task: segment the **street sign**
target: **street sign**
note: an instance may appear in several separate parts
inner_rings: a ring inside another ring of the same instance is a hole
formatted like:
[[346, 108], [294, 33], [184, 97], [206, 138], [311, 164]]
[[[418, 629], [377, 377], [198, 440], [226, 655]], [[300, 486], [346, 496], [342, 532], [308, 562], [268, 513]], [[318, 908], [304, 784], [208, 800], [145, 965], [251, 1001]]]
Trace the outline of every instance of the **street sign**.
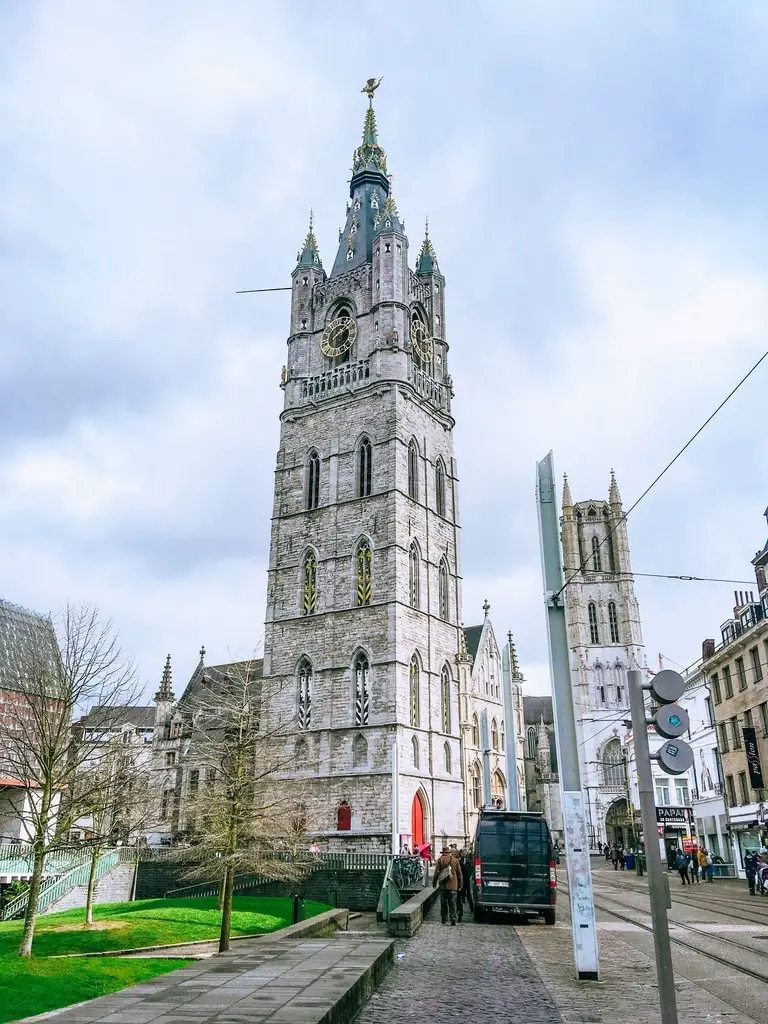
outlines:
[[677, 775], [682, 774], [692, 767], [694, 758], [692, 749], [686, 742], [678, 739], [669, 741], [661, 746], [657, 752], [652, 757], [670, 774]]
[[657, 733], [668, 739], [674, 739], [681, 736], [688, 731], [690, 723], [688, 713], [685, 709], [674, 704], [669, 704], [661, 707], [654, 716], [654, 723]]
[[651, 678], [650, 691], [655, 701], [661, 705], [675, 703], [684, 692], [685, 682], [680, 674], [670, 669], [664, 669]]

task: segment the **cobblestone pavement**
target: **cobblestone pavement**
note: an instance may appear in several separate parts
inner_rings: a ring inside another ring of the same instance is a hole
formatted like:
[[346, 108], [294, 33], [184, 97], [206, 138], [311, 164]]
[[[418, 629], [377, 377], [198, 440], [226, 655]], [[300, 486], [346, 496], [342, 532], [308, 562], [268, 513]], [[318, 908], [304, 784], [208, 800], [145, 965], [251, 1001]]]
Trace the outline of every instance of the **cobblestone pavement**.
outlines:
[[[430, 1021], [436, 1024], [497, 1024], [515, 1021], [524, 1024], [561, 1024], [563, 1019], [520, 940], [516, 929], [504, 923], [476, 924], [467, 918], [456, 927], [442, 926], [433, 916], [423, 924], [415, 938], [398, 942], [395, 965], [356, 1020], [355, 1024], [401, 1024]], [[553, 932], [544, 925], [530, 925], [529, 930]], [[570, 956], [570, 946], [563, 953]]]

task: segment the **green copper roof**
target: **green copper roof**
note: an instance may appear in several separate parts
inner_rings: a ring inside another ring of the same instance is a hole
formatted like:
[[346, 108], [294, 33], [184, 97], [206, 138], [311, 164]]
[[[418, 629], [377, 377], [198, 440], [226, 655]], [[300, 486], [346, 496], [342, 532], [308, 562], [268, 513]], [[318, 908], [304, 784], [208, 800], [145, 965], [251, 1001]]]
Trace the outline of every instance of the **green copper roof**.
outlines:
[[313, 229], [313, 211], [310, 212], [309, 228], [301, 250], [297, 256], [297, 267], [315, 267], [322, 268], [318, 244]]
[[419, 275], [427, 275], [440, 272], [435, 251], [428, 233], [428, 222], [426, 223], [425, 235], [417, 261], [416, 272]]

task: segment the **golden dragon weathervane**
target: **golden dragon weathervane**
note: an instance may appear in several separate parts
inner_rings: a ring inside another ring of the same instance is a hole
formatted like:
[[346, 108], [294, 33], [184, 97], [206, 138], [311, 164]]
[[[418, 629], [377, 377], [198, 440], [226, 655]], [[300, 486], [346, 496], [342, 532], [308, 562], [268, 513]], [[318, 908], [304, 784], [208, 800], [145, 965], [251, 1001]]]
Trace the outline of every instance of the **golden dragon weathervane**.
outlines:
[[372, 103], [373, 95], [383, 79], [383, 76], [377, 79], [373, 78], [369, 78], [364, 86], [360, 91], [368, 96], [370, 102]]

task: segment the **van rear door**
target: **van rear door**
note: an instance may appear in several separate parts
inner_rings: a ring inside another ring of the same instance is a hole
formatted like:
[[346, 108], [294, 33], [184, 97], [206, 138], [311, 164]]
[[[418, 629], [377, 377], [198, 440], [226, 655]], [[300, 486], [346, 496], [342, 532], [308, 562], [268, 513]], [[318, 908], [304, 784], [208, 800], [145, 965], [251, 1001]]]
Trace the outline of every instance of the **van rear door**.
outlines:
[[548, 906], [550, 902], [550, 878], [549, 874], [550, 838], [546, 822], [541, 818], [495, 815], [481, 820], [478, 832], [478, 846], [482, 865], [483, 887], [483, 902], [521, 906]]

